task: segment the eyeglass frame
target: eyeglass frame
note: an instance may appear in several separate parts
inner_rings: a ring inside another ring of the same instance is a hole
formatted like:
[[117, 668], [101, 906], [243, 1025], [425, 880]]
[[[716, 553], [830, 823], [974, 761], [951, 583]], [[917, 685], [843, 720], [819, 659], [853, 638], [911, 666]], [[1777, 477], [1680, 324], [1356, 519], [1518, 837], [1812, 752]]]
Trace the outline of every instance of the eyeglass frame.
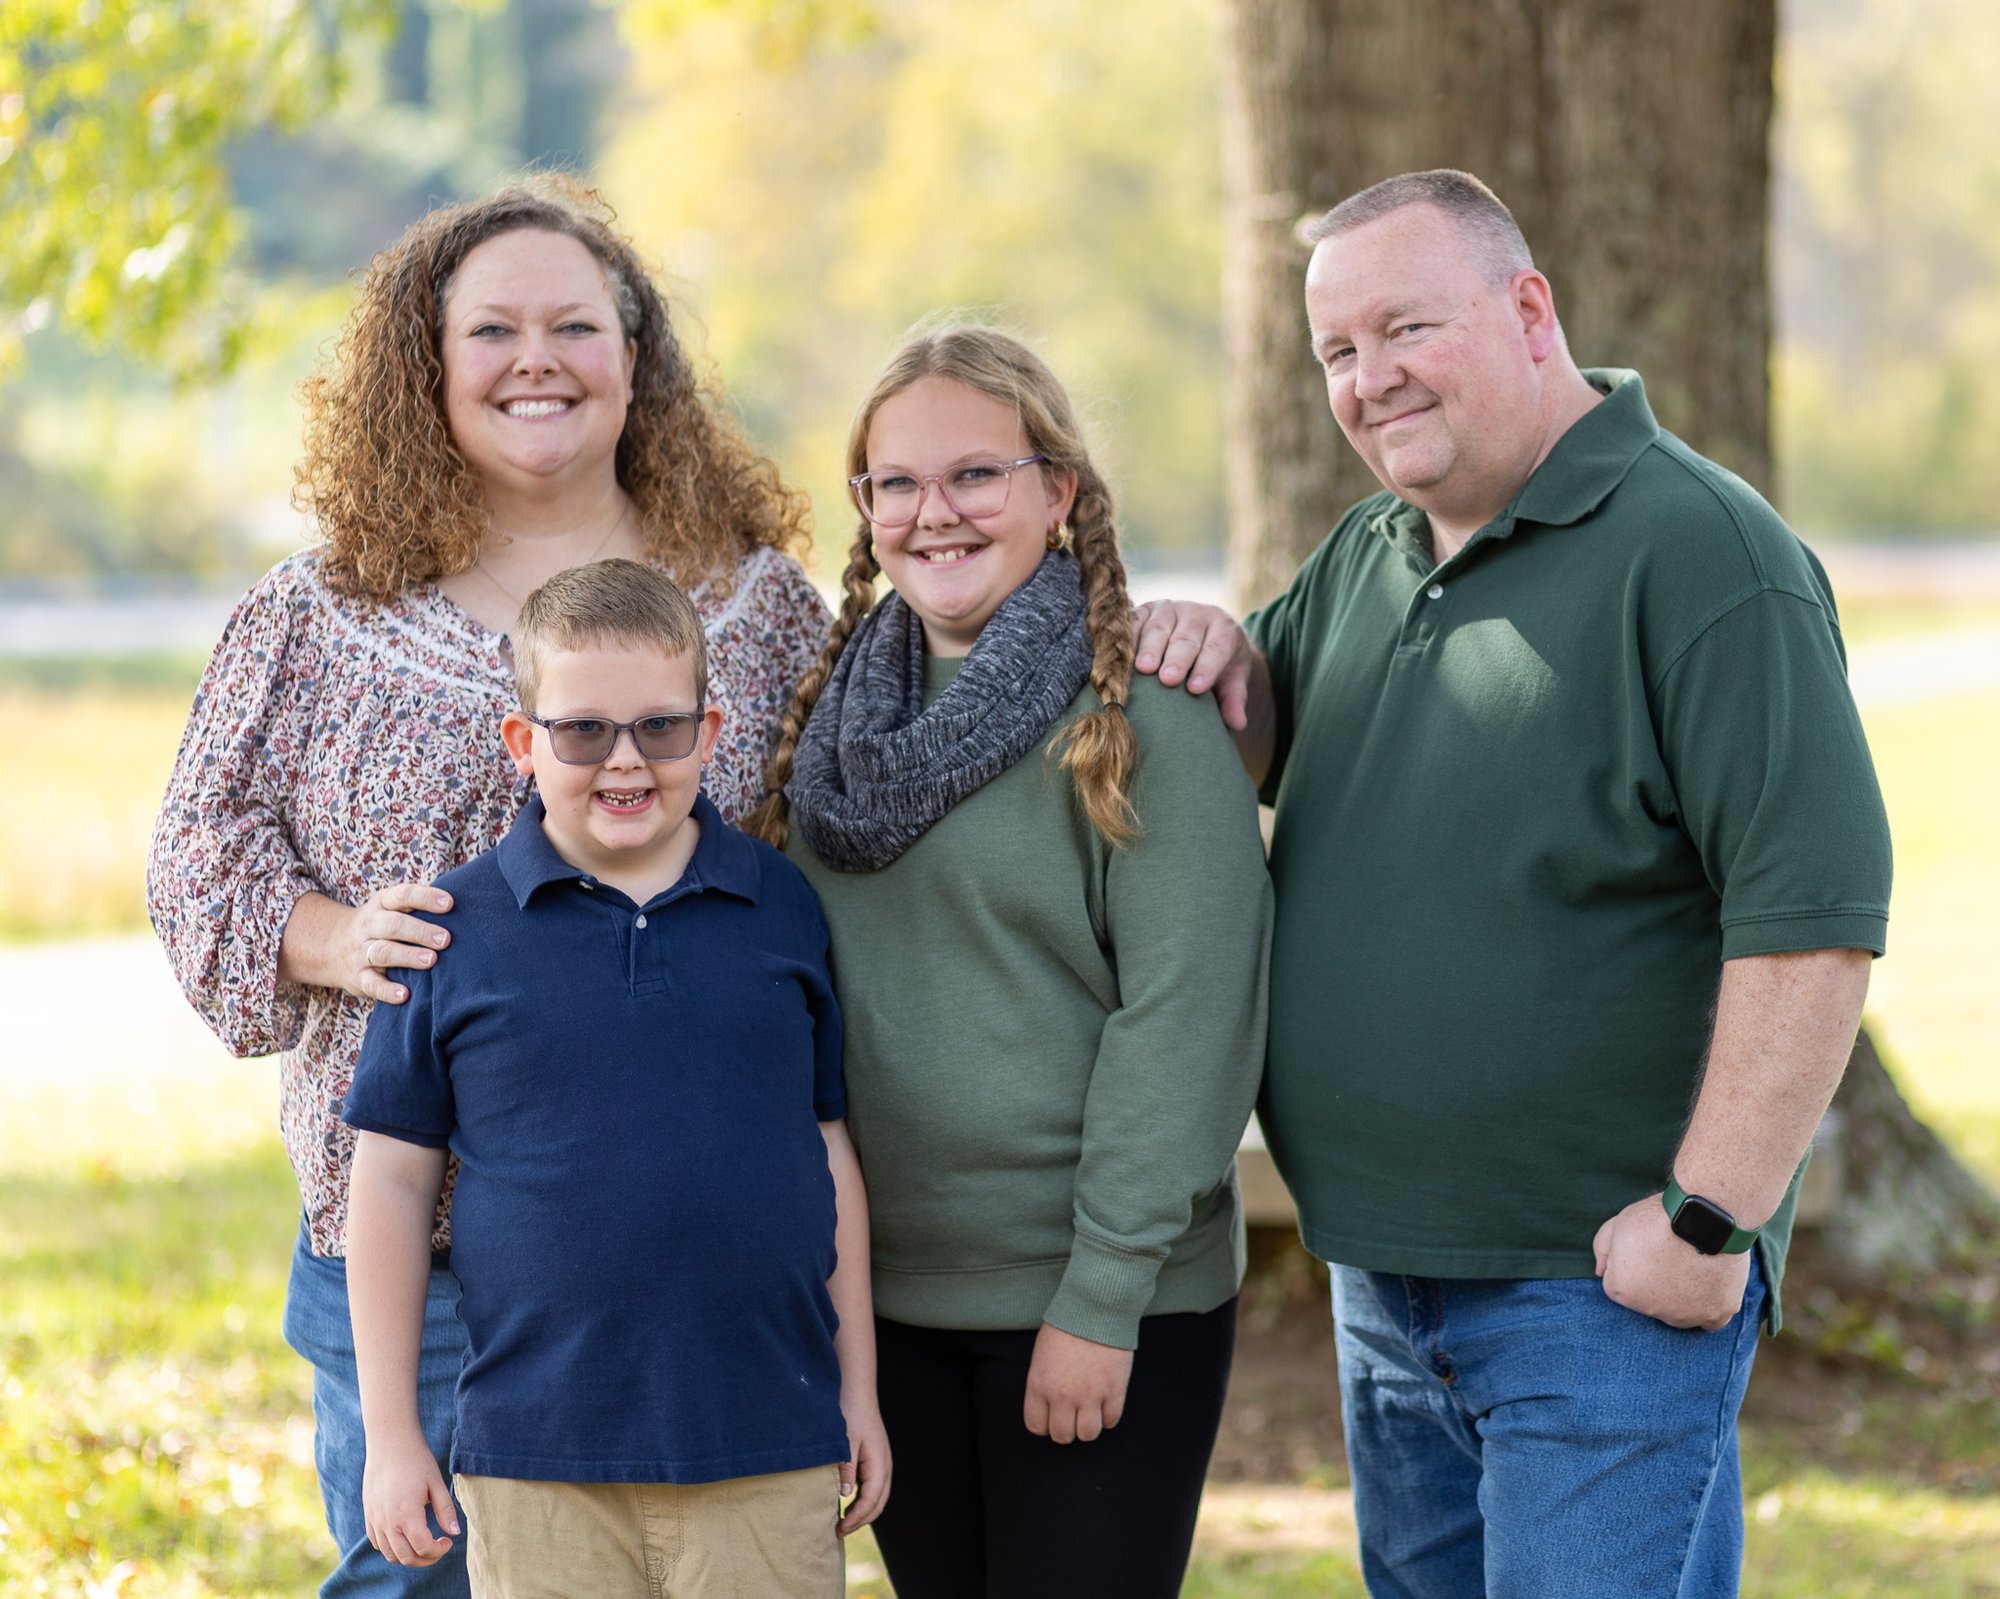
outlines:
[[[862, 498], [862, 486], [875, 474], [865, 471], [846, 479], [851, 498], [864, 518], [874, 527], [892, 530], [913, 526], [922, 513], [925, 485], [936, 484], [943, 499], [954, 514], [967, 520], [972, 520], [952, 499], [944, 480], [949, 473], [915, 475], [918, 483], [916, 509], [909, 518], [896, 521], [883, 521], [868, 510]], [[1011, 461], [997, 458], [990, 463], [976, 460], [961, 461], [951, 471], [974, 465], [990, 464], [1003, 468], [1010, 499], [1012, 477], [1015, 471], [1030, 464], [1046, 464], [1047, 458], [1038, 452]], [[995, 516], [1004, 512], [1007, 503], [1004, 499], [999, 509], [982, 515]]]
[[[646, 762], [679, 762], [695, 754], [700, 746], [699, 726], [708, 708], [706, 704], [687, 712], [657, 713], [628, 722], [612, 722], [609, 717], [579, 716], [545, 719], [522, 709], [520, 713], [526, 720], [544, 729], [550, 735], [550, 751], [561, 764], [576, 766], [600, 765], [614, 754], [621, 738], [630, 732], [636, 754]], [[592, 720], [608, 723], [612, 729], [610, 742], [601, 755], [585, 760], [569, 760], [556, 749], [557, 724]], [[678, 755], [648, 756], [639, 743], [638, 729], [641, 723], [660, 720], [691, 723], [696, 729], [688, 750]]]

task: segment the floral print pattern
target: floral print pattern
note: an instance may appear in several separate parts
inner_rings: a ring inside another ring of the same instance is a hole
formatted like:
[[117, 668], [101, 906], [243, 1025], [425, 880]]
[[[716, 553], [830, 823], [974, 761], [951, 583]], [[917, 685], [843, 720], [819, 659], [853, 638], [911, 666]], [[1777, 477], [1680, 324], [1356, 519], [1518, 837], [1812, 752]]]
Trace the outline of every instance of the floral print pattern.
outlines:
[[[281, 982], [276, 974], [280, 939], [296, 900], [315, 890], [350, 906], [390, 883], [429, 880], [497, 844], [530, 793], [501, 747], [496, 724], [515, 701], [506, 637], [486, 630], [430, 584], [385, 604], [339, 596], [324, 583], [311, 549], [282, 561], [238, 603], [204, 671], [153, 836], [147, 874], [149, 914], [189, 1002], [235, 1055], [281, 1054], [281, 1132], [301, 1187], [315, 1254], [342, 1255], [354, 1133], [338, 1120], [372, 1004], [342, 991]], [[706, 622], [712, 697], [726, 717], [703, 787], [726, 819], [736, 821], [758, 801], [770, 731], [827, 636], [827, 607], [796, 562], [763, 547], [745, 556], [730, 592], [690, 591]], [[448, 1245], [448, 1210], [441, 1204], [434, 1247]]]

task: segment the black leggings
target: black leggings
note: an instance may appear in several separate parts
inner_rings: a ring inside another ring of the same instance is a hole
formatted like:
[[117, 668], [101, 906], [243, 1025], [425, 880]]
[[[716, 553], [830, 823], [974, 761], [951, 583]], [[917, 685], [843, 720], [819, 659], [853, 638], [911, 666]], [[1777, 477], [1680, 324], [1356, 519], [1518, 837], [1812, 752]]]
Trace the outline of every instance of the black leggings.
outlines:
[[1220, 1420], [1234, 1344], [1236, 1301], [1209, 1312], [1144, 1317], [1122, 1420], [1093, 1441], [1059, 1445], [1025, 1429], [1023, 1402], [1036, 1331], [976, 1332], [919, 1328], [877, 1317], [879, 1399], [895, 1462], [892, 1494], [875, 1531], [898, 1599], [1168, 1599], [1178, 1594], [1193, 1537], [1202, 1486]]

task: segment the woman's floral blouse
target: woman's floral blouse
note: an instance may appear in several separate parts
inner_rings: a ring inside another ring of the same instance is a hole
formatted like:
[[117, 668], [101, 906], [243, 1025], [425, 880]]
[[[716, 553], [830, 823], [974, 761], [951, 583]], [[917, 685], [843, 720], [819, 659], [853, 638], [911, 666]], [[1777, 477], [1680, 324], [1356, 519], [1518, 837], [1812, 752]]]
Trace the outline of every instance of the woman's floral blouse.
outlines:
[[[296, 900], [315, 890], [351, 906], [389, 883], [430, 880], [498, 843], [529, 794], [501, 747], [496, 724], [514, 702], [508, 645], [427, 584], [387, 604], [345, 599], [326, 587], [312, 550], [282, 561], [244, 596], [224, 629], [199, 686], [151, 844], [147, 878], [149, 913], [189, 1001], [235, 1055], [282, 1054], [281, 1130], [303, 1194], [313, 1251], [342, 1255], [354, 1133], [339, 1120], [371, 1004], [342, 991], [279, 981], [279, 940]], [[759, 798], [768, 734], [827, 634], [826, 607], [795, 561], [766, 548], [746, 556], [728, 595], [692, 591], [707, 623], [711, 694], [726, 719], [703, 785], [726, 819], [739, 819]], [[443, 1205], [435, 1245], [449, 1241]]]

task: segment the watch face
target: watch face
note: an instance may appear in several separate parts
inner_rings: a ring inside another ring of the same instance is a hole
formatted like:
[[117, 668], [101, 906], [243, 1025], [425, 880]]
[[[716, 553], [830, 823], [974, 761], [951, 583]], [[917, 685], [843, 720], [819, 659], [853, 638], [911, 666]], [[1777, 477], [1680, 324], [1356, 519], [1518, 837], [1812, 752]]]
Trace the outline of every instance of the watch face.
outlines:
[[1688, 1196], [1672, 1219], [1671, 1226], [1673, 1232], [1701, 1253], [1712, 1255], [1721, 1253], [1735, 1230], [1734, 1220], [1727, 1212], [1697, 1196]]

